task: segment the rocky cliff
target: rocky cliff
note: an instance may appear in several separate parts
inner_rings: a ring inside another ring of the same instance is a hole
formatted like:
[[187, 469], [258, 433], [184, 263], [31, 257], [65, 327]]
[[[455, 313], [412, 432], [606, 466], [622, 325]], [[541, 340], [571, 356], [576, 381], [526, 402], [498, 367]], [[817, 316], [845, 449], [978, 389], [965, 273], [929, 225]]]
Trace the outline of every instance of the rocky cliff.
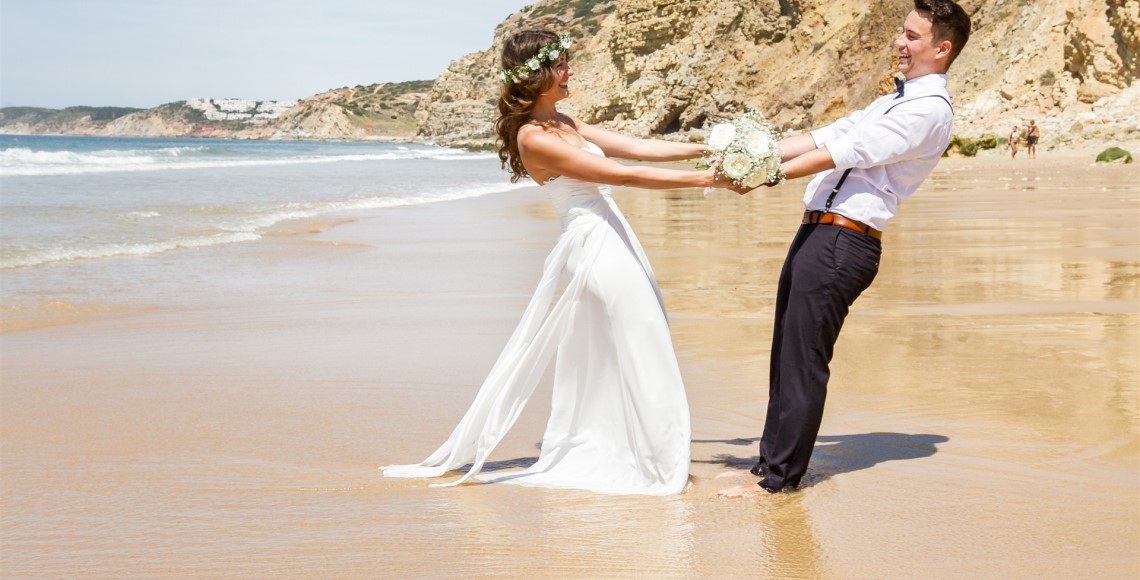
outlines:
[[432, 81], [410, 81], [401, 83], [377, 84], [336, 89], [305, 99], [283, 114], [275, 123], [270, 138], [283, 139], [354, 139], [377, 138], [408, 139], [414, 137], [417, 129], [415, 115], [431, 86]]
[[0, 109], [0, 133], [167, 137], [210, 137], [248, 139], [412, 139], [417, 131], [415, 114], [431, 85], [432, 81], [411, 81], [334, 89], [300, 101], [255, 101], [239, 99], [194, 99], [165, 104], [151, 109], [73, 107], [57, 110], [16, 107]]
[[[572, 93], [563, 108], [589, 122], [641, 136], [700, 139], [708, 121], [750, 107], [764, 112], [781, 130], [796, 133], [835, 119], [890, 89], [897, 55], [891, 43], [902, 20], [914, 4], [906, 0], [542, 0], [512, 15], [492, 32], [490, 49], [457, 58], [437, 80], [338, 88], [297, 102], [258, 102], [235, 99], [196, 99], [145, 110], [75, 107], [58, 111], [23, 108], [0, 109], [0, 133], [198, 136], [262, 139], [422, 139], [450, 145], [490, 146], [499, 88], [498, 57], [505, 36], [522, 27], [537, 25], [574, 35]], [[951, 71], [950, 89], [956, 110], [955, 131], [959, 136], [1002, 135], [1034, 118], [1042, 129], [1043, 145], [1140, 141], [1140, 86], [1134, 83], [1140, 72], [1140, 0], [961, 0], [974, 23], [973, 36]]]
[[[903, 18], [913, 7], [911, 0], [836, 1], [808, 0], [544, 0], [513, 15], [495, 30], [491, 48], [456, 60], [434, 83], [427, 103], [418, 113], [420, 138], [451, 144], [490, 143], [498, 89], [494, 75], [503, 38], [515, 29], [533, 23], [577, 36], [571, 59], [576, 75], [565, 109], [589, 122], [638, 135], [667, 135], [677, 138], [697, 138], [707, 121], [749, 107], [762, 111], [783, 130], [798, 132], [835, 119], [890, 89], [896, 55], [891, 43]], [[952, 68], [950, 90], [957, 110], [956, 133], [968, 136], [1005, 132], [1034, 118], [1042, 128], [1044, 144], [1136, 139], [1140, 93], [1134, 82], [1138, 74], [1140, 0], [962, 0], [975, 26], [970, 42]]]
[[59, 110], [31, 107], [8, 107], [0, 109], [0, 134], [95, 134], [113, 120], [126, 115], [143, 111], [143, 109], [115, 107], [96, 107], [76, 106]]

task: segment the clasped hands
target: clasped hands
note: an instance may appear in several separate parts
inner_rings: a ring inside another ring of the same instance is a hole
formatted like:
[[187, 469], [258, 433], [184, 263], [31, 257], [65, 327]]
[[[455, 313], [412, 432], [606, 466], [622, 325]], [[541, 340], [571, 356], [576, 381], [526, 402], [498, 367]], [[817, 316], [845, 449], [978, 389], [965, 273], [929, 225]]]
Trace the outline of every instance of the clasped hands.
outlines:
[[718, 171], [718, 167], [714, 165], [707, 170], [712, 172], [713, 180], [713, 187], [728, 189], [741, 195], [745, 195], [760, 186], [773, 187], [779, 184], [779, 181], [765, 183], [758, 186], [750, 187], [738, 184], [731, 178]]

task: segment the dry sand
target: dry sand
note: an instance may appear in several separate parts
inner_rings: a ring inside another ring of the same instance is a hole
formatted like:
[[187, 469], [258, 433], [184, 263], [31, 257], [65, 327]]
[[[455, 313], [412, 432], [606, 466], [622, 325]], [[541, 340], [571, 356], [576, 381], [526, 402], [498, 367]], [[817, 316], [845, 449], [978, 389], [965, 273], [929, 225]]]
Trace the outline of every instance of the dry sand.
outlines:
[[[650, 254], [665, 294], [693, 412], [693, 488], [673, 498], [633, 498], [489, 484], [436, 490], [422, 480], [383, 480], [376, 466], [419, 460], [441, 443], [467, 406], [525, 305], [559, 227], [537, 189], [470, 200], [365, 213], [314, 236], [307, 224], [260, 242], [162, 256], [211, 266], [211, 275], [188, 282], [184, 293], [128, 311], [36, 320], [35, 309], [0, 339], [2, 496], [0, 571], [4, 577], [484, 577], [1135, 577], [1140, 564], [1140, 195], [1137, 166], [1090, 166], [1091, 157], [1040, 151], [1037, 159], [945, 159], [887, 232], [879, 278], [856, 304], [837, 346], [827, 411], [806, 484], [799, 492], [741, 500], [718, 499], [716, 490], [754, 480], [714, 475], [752, 464], [761, 427], [776, 276], [798, 221], [803, 180], [741, 198], [729, 193], [619, 191], [617, 198]], [[535, 455], [550, 401], [543, 388], [494, 456], [500, 469]]]

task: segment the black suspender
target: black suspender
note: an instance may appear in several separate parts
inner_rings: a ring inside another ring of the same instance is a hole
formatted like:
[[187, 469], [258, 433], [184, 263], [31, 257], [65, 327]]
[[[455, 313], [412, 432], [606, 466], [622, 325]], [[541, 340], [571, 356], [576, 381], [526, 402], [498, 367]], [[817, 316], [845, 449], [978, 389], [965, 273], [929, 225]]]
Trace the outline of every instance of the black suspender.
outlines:
[[826, 202], [825, 209], [825, 213], [829, 211], [834, 199], [853, 168], [847, 168], [836, 185], [831, 192]]
[[[837, 194], [853, 168], [849, 168], [845, 170], [840, 179], [831, 192], [826, 202], [824, 213], [828, 212]], [[948, 99], [940, 95], [924, 95], [915, 98], [904, 100], [892, 105], [884, 114], [889, 114], [891, 110], [900, 105], [911, 101], [927, 97], [933, 97], [941, 99], [946, 102], [953, 112], [952, 106]]]
[[899, 105], [923, 98], [932, 97], [941, 99], [946, 102], [953, 112], [951, 102], [941, 95], [924, 95], [909, 99], [903, 100], [899, 102], [892, 105], [884, 114], [888, 114], [892, 110]]

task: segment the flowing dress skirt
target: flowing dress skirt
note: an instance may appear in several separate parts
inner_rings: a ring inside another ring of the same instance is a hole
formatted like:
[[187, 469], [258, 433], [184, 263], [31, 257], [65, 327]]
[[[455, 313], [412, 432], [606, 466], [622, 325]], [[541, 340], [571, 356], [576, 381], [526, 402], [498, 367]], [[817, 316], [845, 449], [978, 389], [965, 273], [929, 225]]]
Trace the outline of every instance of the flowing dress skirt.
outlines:
[[[466, 474], [444, 485], [458, 485], [478, 475], [491, 452], [514, 423], [553, 358], [555, 362], [551, 413], [537, 462], [525, 470], [478, 476], [482, 480], [530, 486], [579, 489], [618, 494], [664, 495], [680, 493], [687, 487], [690, 455], [689, 410], [658, 285], [640, 244], [606, 189], [562, 177], [550, 196], [566, 228], [546, 261], [542, 279], [517, 328], [463, 418], [444, 444], [421, 464], [384, 467], [386, 477], [435, 477], [470, 464]], [[566, 289], [551, 307], [558, 282], [564, 274], [570, 276]]]

